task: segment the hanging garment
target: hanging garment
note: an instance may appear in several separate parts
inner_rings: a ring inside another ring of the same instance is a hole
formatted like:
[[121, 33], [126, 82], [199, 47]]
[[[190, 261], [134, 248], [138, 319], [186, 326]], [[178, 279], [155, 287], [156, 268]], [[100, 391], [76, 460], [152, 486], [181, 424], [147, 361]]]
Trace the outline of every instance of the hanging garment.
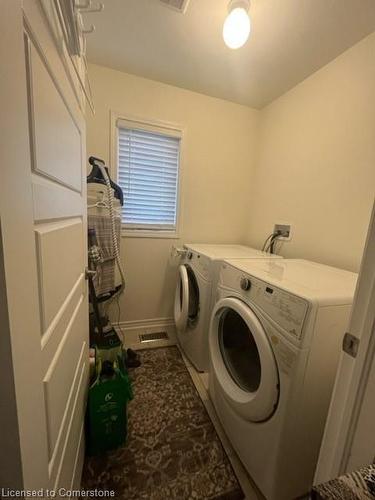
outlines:
[[[111, 230], [111, 218], [106, 214], [102, 215], [96, 214], [94, 215], [88, 214], [88, 228], [95, 230], [98, 245], [101, 251], [101, 262], [97, 265], [96, 270], [97, 273], [93, 281], [97, 297], [107, 294], [115, 289], [115, 256]], [[116, 237], [120, 239], [120, 232], [121, 222], [120, 217], [116, 217], [115, 222]]]

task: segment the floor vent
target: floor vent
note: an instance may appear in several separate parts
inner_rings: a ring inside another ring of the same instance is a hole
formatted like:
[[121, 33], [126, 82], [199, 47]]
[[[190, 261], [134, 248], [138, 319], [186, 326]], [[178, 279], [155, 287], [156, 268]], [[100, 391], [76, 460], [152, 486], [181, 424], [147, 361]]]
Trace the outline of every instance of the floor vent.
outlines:
[[190, 0], [160, 0], [160, 2], [173, 9], [183, 14], [185, 14]]
[[164, 340], [168, 340], [169, 338], [167, 332], [163, 331], [159, 331], [161, 332], [157, 332], [141, 334], [140, 333], [139, 338], [141, 343], [157, 341]]

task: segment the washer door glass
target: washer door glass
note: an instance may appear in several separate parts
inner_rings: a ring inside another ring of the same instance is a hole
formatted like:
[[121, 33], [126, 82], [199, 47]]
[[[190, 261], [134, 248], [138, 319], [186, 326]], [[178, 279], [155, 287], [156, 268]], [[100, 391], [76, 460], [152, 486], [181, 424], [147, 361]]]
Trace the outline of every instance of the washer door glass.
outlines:
[[174, 306], [174, 316], [176, 327], [178, 332], [184, 332], [186, 328], [188, 320], [189, 310], [189, 282], [187, 270], [185, 266], [182, 264], [179, 268], [175, 297]]
[[198, 319], [199, 313], [199, 287], [194, 273], [190, 266], [186, 266], [188, 279], [188, 290], [189, 295], [188, 310], [188, 326], [193, 327]]
[[186, 265], [180, 265], [175, 296], [174, 309], [174, 316], [176, 325], [178, 332], [183, 333], [187, 327], [194, 327], [198, 319], [199, 313], [199, 287], [194, 273], [190, 266]]
[[256, 342], [253, 335], [248, 326], [241, 316], [234, 309], [227, 309], [220, 318], [219, 333], [219, 343], [222, 356], [226, 367], [233, 380], [243, 390], [249, 392], [255, 392], [259, 387], [261, 379], [261, 365], [259, 353]]

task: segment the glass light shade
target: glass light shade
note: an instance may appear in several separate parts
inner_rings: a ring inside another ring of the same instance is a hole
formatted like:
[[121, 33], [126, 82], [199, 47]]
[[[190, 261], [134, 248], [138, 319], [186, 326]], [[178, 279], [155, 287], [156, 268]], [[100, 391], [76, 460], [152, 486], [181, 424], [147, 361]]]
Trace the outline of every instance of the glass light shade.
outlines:
[[229, 48], [235, 49], [239, 48], [245, 44], [249, 36], [250, 32], [250, 19], [248, 14], [244, 7], [237, 7], [232, 10], [227, 17], [224, 23], [223, 30], [223, 37], [226, 44]]

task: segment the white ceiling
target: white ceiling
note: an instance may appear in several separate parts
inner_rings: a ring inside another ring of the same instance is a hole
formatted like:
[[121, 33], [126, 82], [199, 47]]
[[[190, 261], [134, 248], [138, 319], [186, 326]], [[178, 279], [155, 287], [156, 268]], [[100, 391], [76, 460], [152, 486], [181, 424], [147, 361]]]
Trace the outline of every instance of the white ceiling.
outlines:
[[250, 10], [252, 26], [252, 32], [246, 45], [238, 50], [231, 50], [225, 46], [222, 37], [222, 25], [226, 15], [228, 0], [190, 0], [186, 15], [173, 11], [158, 0], [100, 0], [105, 4], [104, 12], [84, 15], [85, 25], [96, 24], [96, 31], [88, 36], [88, 60], [95, 63], [217, 97], [259, 108], [270, 102], [327, 63], [375, 29], [375, 0], [252, 0]]

